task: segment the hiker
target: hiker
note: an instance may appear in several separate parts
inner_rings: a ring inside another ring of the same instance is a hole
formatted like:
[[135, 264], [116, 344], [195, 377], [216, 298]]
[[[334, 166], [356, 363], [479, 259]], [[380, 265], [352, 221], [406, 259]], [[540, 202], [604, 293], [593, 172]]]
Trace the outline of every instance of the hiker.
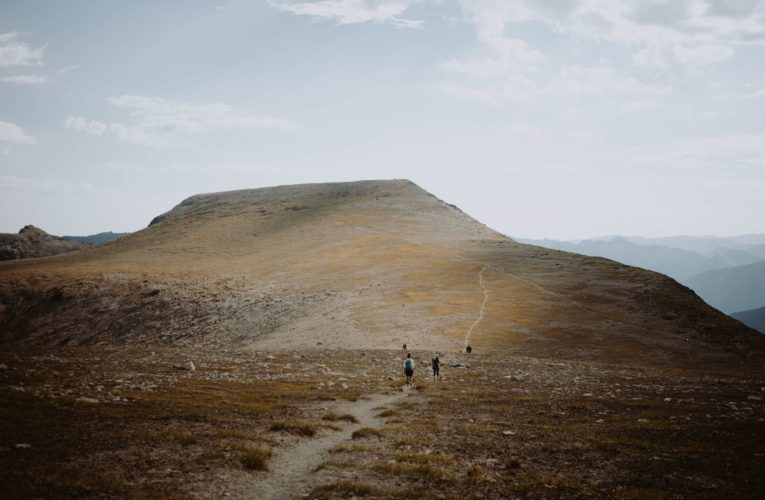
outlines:
[[407, 345], [405, 342], [403, 345], [403, 350], [407, 350]]
[[472, 347], [469, 343], [466, 348], [466, 352], [469, 353], [473, 352], [472, 351]]
[[412, 377], [414, 372], [414, 361], [412, 357], [411, 358], [411, 353], [408, 353], [406, 358], [404, 362], [404, 366], [406, 378], [406, 385], [411, 386]]
[[440, 380], [439, 368], [440, 370], [440, 361], [438, 355], [436, 354], [432, 359], [433, 378], [436, 380]]

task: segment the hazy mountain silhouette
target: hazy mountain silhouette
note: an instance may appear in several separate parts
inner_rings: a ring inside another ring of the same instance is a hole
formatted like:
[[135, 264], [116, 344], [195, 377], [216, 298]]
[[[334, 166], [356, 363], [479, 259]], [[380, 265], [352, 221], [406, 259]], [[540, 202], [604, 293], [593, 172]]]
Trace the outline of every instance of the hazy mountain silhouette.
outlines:
[[92, 245], [99, 244], [115, 240], [121, 238], [130, 234], [131, 233], [115, 233], [110, 231], [108, 232], [103, 232], [91, 235], [83, 236], [62, 236], [63, 239], [88, 245]]
[[751, 310], [743, 311], [731, 314], [731, 316], [749, 326], [765, 334], [765, 306], [760, 308]]
[[[747, 245], [733, 239], [710, 237], [696, 238], [683, 236], [667, 238], [648, 238], [612, 236], [578, 241], [535, 240], [516, 238], [517, 241], [588, 255], [608, 258], [626, 264], [644, 268], [665, 274], [684, 283], [691, 277], [708, 270], [749, 264], [765, 260], [757, 252], [765, 250], [759, 245]], [[662, 242], [667, 244], [653, 243]]]
[[765, 301], [765, 260], [753, 264], [707, 271], [689, 279], [687, 283], [691, 288], [709, 304], [729, 314], [741, 311], [745, 311], [761, 307]]

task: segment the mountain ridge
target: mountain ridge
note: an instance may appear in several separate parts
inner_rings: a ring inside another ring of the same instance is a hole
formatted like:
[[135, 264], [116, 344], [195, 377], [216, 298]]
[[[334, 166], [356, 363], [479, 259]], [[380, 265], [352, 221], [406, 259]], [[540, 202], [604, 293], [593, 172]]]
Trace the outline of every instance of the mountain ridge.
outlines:
[[464, 348], [466, 333], [476, 320], [482, 300], [481, 277], [489, 293], [485, 314], [469, 338], [476, 347], [530, 355], [668, 364], [728, 365], [732, 359], [759, 359], [763, 351], [760, 335], [703, 304], [693, 292], [662, 275], [605, 260], [520, 244], [483, 225], [408, 180], [282, 186], [192, 196], [158, 217], [145, 229], [114, 241], [42, 262], [0, 265], [4, 286], [0, 286], [0, 330], [6, 332], [2, 340], [43, 345], [139, 344], [144, 345], [203, 345], [242, 349], [333, 348], [395, 348], [403, 343], [435, 350], [458, 351]]

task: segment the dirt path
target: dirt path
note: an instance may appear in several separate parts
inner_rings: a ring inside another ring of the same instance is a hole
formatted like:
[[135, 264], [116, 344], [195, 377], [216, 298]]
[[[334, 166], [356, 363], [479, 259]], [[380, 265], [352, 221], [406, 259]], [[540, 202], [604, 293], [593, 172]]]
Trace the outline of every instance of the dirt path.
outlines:
[[483, 274], [489, 266], [488, 264], [485, 264], [478, 274], [479, 280], [479, 284], [482, 289], [484, 294], [484, 298], [480, 308], [478, 317], [475, 321], [471, 326], [468, 331], [465, 338], [465, 347], [469, 345], [470, 336], [475, 327], [481, 322], [484, 316], [484, 311], [486, 304], [488, 300], [489, 294], [488, 290], [484, 283]]
[[336, 431], [318, 438], [301, 440], [296, 446], [278, 452], [270, 463], [268, 473], [264, 478], [252, 479], [233, 492], [232, 498], [263, 499], [284, 499], [299, 498], [310, 492], [316, 481], [313, 472], [326, 458], [330, 448], [350, 439], [353, 432], [363, 427], [380, 428], [384, 423], [384, 419], [375, 416], [375, 408], [388, 405], [407, 396], [408, 390], [392, 395], [376, 395], [368, 399], [336, 406], [331, 409], [337, 413], [349, 413], [357, 417], [358, 423], [341, 431]]

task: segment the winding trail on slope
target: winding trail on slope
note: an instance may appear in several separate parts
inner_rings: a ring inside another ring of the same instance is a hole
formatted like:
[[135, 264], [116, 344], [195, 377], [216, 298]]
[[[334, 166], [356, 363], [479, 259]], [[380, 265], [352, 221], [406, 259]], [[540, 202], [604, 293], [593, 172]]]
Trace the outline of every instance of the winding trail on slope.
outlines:
[[483, 274], [489, 266], [488, 264], [484, 264], [483, 268], [478, 272], [479, 284], [483, 291], [484, 296], [483, 301], [480, 308], [478, 317], [468, 330], [465, 339], [465, 347], [469, 345], [470, 336], [475, 327], [481, 322], [484, 316], [484, 310], [489, 297], [489, 292], [486, 286], [483, 278]]
[[408, 390], [391, 395], [376, 395], [366, 400], [362, 400], [333, 408], [335, 412], [349, 413], [357, 417], [358, 423], [341, 431], [335, 431], [321, 438], [303, 440], [293, 447], [283, 450], [270, 462], [268, 475], [261, 479], [250, 479], [233, 493], [233, 498], [250, 499], [277, 499], [300, 498], [308, 494], [318, 481], [314, 475], [314, 470], [325, 461], [330, 449], [344, 441], [350, 440], [354, 431], [364, 427], [379, 428], [383, 426], [384, 419], [376, 416], [376, 408], [388, 405], [407, 396]]

